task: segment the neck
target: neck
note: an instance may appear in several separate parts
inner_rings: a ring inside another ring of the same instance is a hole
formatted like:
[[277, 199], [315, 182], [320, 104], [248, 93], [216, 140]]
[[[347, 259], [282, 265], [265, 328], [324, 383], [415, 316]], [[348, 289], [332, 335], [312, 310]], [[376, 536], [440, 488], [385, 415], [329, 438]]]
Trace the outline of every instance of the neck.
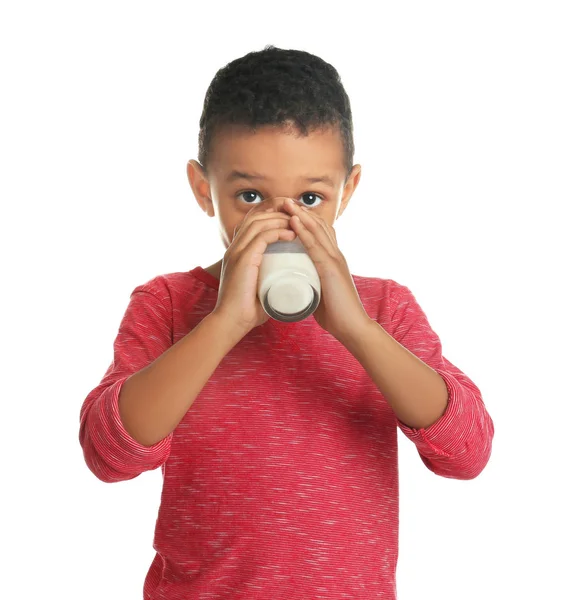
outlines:
[[221, 274], [222, 260], [221, 260], [216, 263], [204, 269], [206, 271], [216, 278], [216, 279], [220, 280]]

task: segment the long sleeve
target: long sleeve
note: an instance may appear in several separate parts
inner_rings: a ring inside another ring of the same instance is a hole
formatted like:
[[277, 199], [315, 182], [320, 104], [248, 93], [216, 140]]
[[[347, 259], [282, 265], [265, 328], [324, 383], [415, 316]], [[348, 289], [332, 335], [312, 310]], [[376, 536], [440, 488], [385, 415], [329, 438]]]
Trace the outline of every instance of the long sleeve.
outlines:
[[80, 424], [79, 439], [88, 468], [103, 482], [115, 482], [134, 478], [144, 471], [155, 469], [163, 464], [169, 456], [172, 434], [150, 447], [144, 446], [131, 437], [124, 427], [119, 414], [118, 401], [121, 388], [129, 376], [139, 371], [152, 362], [172, 345], [172, 307], [168, 289], [162, 279], [158, 278], [138, 287], [132, 292], [128, 306], [120, 324], [114, 344], [114, 357], [101, 382], [86, 397], [80, 411]]
[[443, 356], [440, 339], [432, 329], [426, 316], [410, 290], [406, 286], [398, 285], [391, 298], [392, 306], [392, 336], [402, 345], [437, 372], [443, 378], [448, 390], [448, 405], [445, 412], [434, 424], [424, 429], [413, 429], [398, 420], [398, 425], [404, 434], [415, 444], [423, 462], [435, 474], [454, 479], [472, 479], [479, 475], [490, 458], [494, 427], [492, 420], [485, 407], [480, 390], [466, 375]]

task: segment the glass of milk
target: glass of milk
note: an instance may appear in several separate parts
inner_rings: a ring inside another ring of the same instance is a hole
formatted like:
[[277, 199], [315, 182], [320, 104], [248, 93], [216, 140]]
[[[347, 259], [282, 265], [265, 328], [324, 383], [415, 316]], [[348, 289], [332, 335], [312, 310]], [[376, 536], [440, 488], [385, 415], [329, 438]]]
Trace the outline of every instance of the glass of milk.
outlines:
[[261, 262], [258, 280], [258, 297], [266, 313], [274, 319], [283, 322], [297, 322], [309, 317], [319, 305], [321, 293], [320, 280], [315, 266], [298, 237], [291, 241], [285, 241], [281, 240], [268, 245]]

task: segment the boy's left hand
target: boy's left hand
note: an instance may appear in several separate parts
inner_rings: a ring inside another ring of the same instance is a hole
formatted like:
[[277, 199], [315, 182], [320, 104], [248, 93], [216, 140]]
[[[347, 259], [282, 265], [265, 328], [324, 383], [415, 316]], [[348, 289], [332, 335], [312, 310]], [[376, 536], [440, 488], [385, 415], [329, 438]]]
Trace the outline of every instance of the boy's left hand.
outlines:
[[294, 215], [290, 222], [291, 227], [299, 238], [316, 267], [321, 283], [321, 297], [319, 305], [313, 315], [319, 325], [340, 341], [355, 333], [361, 327], [369, 324], [370, 319], [362, 304], [344, 256], [338, 247], [334, 228], [328, 225], [324, 220], [305, 208], [289, 199], [282, 204], [289, 214]]

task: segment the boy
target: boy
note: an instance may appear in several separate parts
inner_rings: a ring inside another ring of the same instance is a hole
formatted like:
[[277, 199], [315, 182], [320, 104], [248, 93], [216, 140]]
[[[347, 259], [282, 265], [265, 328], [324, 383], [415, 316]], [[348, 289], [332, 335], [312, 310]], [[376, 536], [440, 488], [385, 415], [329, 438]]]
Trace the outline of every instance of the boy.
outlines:
[[[246, 599], [395, 599], [398, 527], [397, 427], [414, 443], [425, 465], [436, 474], [461, 480], [477, 477], [489, 459], [494, 429], [476, 384], [443, 356], [440, 341], [409, 289], [392, 280], [351, 275], [336, 240], [333, 224], [345, 209], [359, 182], [361, 168], [353, 164], [351, 106], [335, 68], [310, 53], [268, 47], [231, 62], [216, 74], [207, 92], [200, 124], [199, 161], [188, 162], [188, 179], [199, 206], [210, 217], [216, 217], [226, 251], [222, 260], [210, 267], [159, 276], [134, 289], [114, 343], [114, 359], [99, 385], [89, 393], [81, 409], [80, 440], [88, 467], [104, 482], [127, 480], [161, 466], [163, 490], [154, 539], [156, 554], [144, 582], [144, 600], [217, 598]], [[299, 237], [315, 264], [321, 280], [321, 301], [315, 313], [303, 321], [285, 324], [268, 318], [256, 296], [258, 269], [267, 244]]]

